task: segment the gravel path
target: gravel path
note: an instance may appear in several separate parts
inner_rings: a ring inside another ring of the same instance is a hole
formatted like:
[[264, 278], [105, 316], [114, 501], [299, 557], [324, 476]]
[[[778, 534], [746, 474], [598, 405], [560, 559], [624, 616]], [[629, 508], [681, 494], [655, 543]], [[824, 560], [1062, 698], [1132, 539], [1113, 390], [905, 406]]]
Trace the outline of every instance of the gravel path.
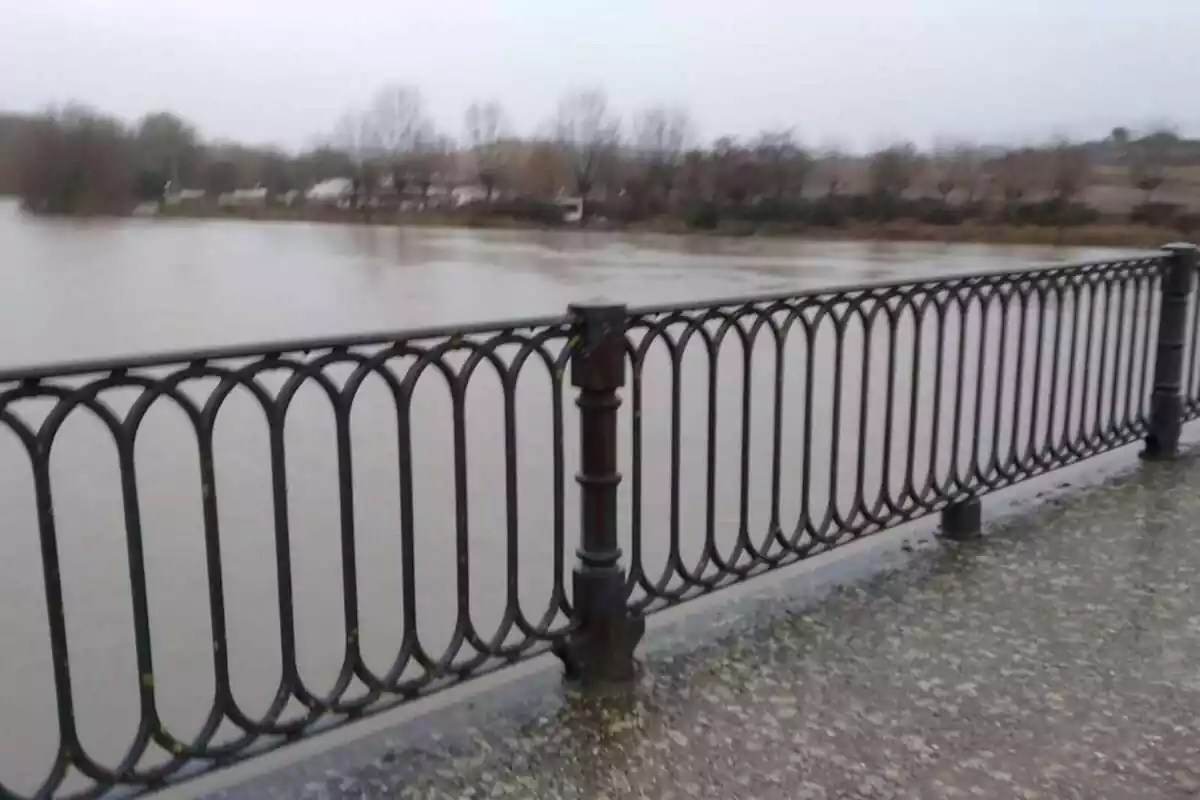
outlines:
[[213, 796], [225, 798], [758, 798], [829, 800], [836, 798], [1098, 798], [1141, 800], [1200, 797], [1200, 459], [1192, 455], [1171, 465], [1147, 464], [1107, 483], [992, 526], [980, 542], [918, 547], [903, 569], [835, 591], [818, 604], [759, 599], [709, 636], [674, 635], [675, 644], [650, 647], [638, 685], [603, 696], [585, 696], [562, 687], [552, 668], [492, 693], [504, 697], [451, 707]]

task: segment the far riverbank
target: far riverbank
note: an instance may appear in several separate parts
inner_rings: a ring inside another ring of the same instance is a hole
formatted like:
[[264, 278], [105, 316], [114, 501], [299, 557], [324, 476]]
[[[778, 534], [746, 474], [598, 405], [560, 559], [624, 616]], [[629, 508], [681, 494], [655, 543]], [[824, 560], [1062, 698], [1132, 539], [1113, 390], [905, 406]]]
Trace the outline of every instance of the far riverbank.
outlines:
[[[1140, 224], [1102, 223], [1059, 227], [1047, 226], [991, 224], [971, 221], [956, 225], [939, 225], [910, 220], [876, 223], [853, 222], [842, 226], [793, 225], [778, 223], [723, 222], [711, 230], [695, 229], [677, 217], [662, 217], [635, 223], [620, 224], [605, 220], [593, 220], [582, 228], [590, 232], [653, 233], [695, 237], [776, 237], [831, 241], [941, 242], [945, 243], [1138, 248], [1159, 246], [1167, 242], [1194, 239], [1196, 234], [1185, 234], [1169, 228]], [[301, 209], [274, 207], [233, 209], [195, 207], [164, 209], [155, 216], [172, 219], [236, 219], [265, 222], [320, 222], [367, 225], [527, 230], [570, 230], [578, 228], [569, 224], [547, 225], [508, 217], [460, 212], [399, 213], [388, 211], [365, 212], [334, 209]]]

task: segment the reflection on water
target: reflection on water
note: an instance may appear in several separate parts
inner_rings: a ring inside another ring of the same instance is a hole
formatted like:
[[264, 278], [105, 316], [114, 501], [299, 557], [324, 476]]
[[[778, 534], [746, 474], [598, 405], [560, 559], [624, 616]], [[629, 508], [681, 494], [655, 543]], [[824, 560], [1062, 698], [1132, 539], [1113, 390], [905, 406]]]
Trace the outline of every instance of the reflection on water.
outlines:
[[[0, 365], [562, 312], [570, 301], [668, 302], [1112, 255], [1108, 252], [1003, 246], [819, 242], [563, 232], [504, 232], [210, 221], [53, 221], [24, 218], [12, 204], [0, 206], [0, 291], [7, 312], [0, 316]], [[139, 677], [133, 647], [125, 530], [112, 441], [93, 418], [74, 414], [57, 437], [51, 461], [78, 726], [88, 752], [112, 767], [137, 730]], [[196, 447], [181, 413], [164, 405], [149, 412], [138, 439], [137, 462], [159, 714], [185, 741], [201, 727], [214, 690]], [[213, 432], [234, 699], [252, 716], [263, 714], [280, 679], [277, 583], [266, 437], [260, 409], [244, 396], [224, 408]], [[0, 681], [9, 688], [0, 701], [0, 784], [20, 792], [34, 791], [50, 767], [58, 738], [29, 466], [15, 438], [0, 432]], [[336, 678], [344, 643], [334, 427], [326, 398], [310, 385], [299, 392], [286, 429], [297, 659], [309, 689], [323, 695]], [[401, 637], [395, 411], [384, 383], [369, 378], [355, 404], [351, 424], [362, 647], [371, 668], [386, 672]], [[450, 423], [445, 385], [423, 379], [413, 398], [419, 626], [433, 656], [448, 640], [452, 621], [455, 529]], [[501, 610], [492, 598], [504, 593], [505, 491], [500, 381], [484, 370], [471, 384], [468, 438], [472, 609], [485, 631]], [[545, 379], [518, 390], [521, 594], [536, 619], [553, 568], [548, 535], [554, 525]], [[663, 358], [663, 369], [648, 371], [645, 385], [647, 514], [663, 524], [644, 526], [648, 554], [662, 554], [670, 424], [662, 413], [670, 392]], [[736, 531], [739, 515], [733, 462], [720, 462], [716, 511], [720, 537]], [[685, 427], [703, 426], [706, 368], [699, 362], [685, 369]], [[755, 415], [755, 470], [769, 459], [770, 416]], [[723, 391], [719, 440], [734, 446], [738, 410]], [[754, 356], [755, 397], [769, 398], [773, 373]], [[699, 501], [683, 509], [684, 528], [704, 527]], [[683, 495], [703, 478], [685, 452]], [[574, 484], [567, 481], [567, 541], [574, 541]], [[564, 446], [569, 473], [574, 460], [573, 420], [568, 416]], [[765, 505], [756, 501], [748, 516], [761, 529]], [[783, 498], [789, 515], [800, 501], [794, 493]], [[741, 384], [739, 367], [722, 386]], [[111, 402], [128, 408], [133, 396]]]

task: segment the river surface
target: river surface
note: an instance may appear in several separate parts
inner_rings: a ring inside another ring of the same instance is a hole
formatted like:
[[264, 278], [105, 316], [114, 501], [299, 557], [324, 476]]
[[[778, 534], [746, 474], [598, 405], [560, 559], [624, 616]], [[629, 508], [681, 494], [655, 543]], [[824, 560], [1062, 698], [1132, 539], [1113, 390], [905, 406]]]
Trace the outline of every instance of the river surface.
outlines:
[[[1117, 256], [1119, 251], [1002, 246], [698, 238], [570, 232], [506, 232], [211, 221], [66, 221], [31, 219], [0, 202], [0, 367], [177, 349], [559, 313], [571, 302], [606, 300], [640, 305]], [[92, 418], [73, 414], [56, 439], [51, 465], [77, 724], [87, 752], [110, 768], [121, 758], [137, 730], [138, 686], [120, 485], [111, 439]], [[196, 448], [180, 413], [164, 408], [148, 415], [136, 453], [159, 713], [179, 740], [194, 737], [212, 701], [214, 684]], [[0, 438], [0, 785], [25, 794], [38, 788], [55, 756], [58, 734], [30, 469], [14, 437]], [[280, 677], [276, 568], [266, 434], [259, 414], [247, 398], [232, 404], [214, 433], [233, 694], [252, 716], [265, 711]], [[288, 424], [287, 458], [298, 664], [306, 683], [323, 695], [336, 678], [344, 647], [334, 425], [325, 400], [306, 387]], [[399, 640], [395, 411], [379, 384], [355, 404], [353, 430], [361, 621], [357, 636], [370, 667], [386, 672]], [[419, 389], [413, 405], [419, 626], [427, 649], [438, 654], [453, 630], [455, 547], [451, 430], [445, 388]], [[707, 409], [686, 399], [682, 419], [683, 512], [671, 520], [669, 384], [648, 364], [643, 391], [643, 548], [657, 573], [667, 556], [661, 530], [705, 527], [703, 459]], [[504, 590], [505, 523], [504, 448], [495, 376], [470, 406], [471, 611], [483, 633], [498, 622]], [[528, 616], [539, 617], [555, 567], [546, 533], [553, 525], [546, 394], [523, 397], [515, 415], [521, 439], [520, 596], [529, 598]], [[770, 414], [755, 415], [751, 527], [767, 526]], [[731, 457], [714, 476], [719, 499], [708, 513], [725, 543], [739, 523], [738, 463]], [[573, 417], [565, 426], [568, 553], [576, 537]], [[718, 453], [736, 453], [741, 429], [737, 414], [723, 411], [714, 439]], [[785, 516], [795, 518], [802, 501], [787, 489], [797, 469], [792, 450], [782, 456]], [[683, 397], [704, 397], [708, 378], [703, 360], [685, 369]], [[741, 365], [722, 368], [721, 402], [740, 403]], [[774, 373], [754, 356], [755, 403], [769, 403]], [[850, 364], [843, 397], [855, 393], [860, 369]], [[948, 334], [967, 336], [972, 323], [962, 318]], [[802, 389], [789, 372], [784, 396]], [[827, 433], [819, 449], [838, 449]]]

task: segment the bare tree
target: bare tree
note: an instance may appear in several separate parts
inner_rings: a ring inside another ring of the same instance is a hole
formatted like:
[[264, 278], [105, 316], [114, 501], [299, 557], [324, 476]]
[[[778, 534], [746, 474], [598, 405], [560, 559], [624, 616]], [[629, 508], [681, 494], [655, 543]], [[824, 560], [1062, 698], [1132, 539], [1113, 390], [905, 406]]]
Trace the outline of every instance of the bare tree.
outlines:
[[828, 145], [822, 149], [814, 165], [814, 170], [821, 185], [825, 187], [825, 194], [827, 198], [833, 198], [846, 189], [849, 183], [851, 164], [851, 160], [839, 145]]
[[950, 195], [956, 192], [960, 193], [967, 205], [973, 203], [981, 188], [983, 157], [978, 148], [968, 143], [936, 143], [929, 160], [934, 186], [944, 204], [949, 203]]
[[920, 156], [912, 143], [901, 143], [892, 145], [877, 152], [870, 157], [868, 168], [871, 190], [878, 197], [896, 200], [900, 198], [914, 182], [920, 170]]
[[356, 162], [360, 163], [368, 159], [371, 142], [370, 133], [370, 121], [366, 113], [359, 111], [346, 111], [336, 122], [330, 141], [331, 147], [346, 153]]
[[194, 183], [198, 177], [199, 157], [200, 152], [199, 137], [194, 127], [178, 116], [167, 112], [156, 112], [145, 116], [139, 121], [135, 135], [140, 169], [153, 171], [177, 188], [182, 185]]
[[1021, 202], [1028, 194], [1037, 189], [1043, 173], [1038, 152], [1030, 148], [1022, 148], [1002, 152], [984, 165], [983, 169], [993, 187], [999, 191], [1003, 203], [1006, 207]]
[[697, 203], [707, 200], [715, 200], [715, 187], [713, 179], [712, 159], [709, 152], [699, 149], [690, 149], [683, 156], [680, 172], [680, 181], [683, 195], [689, 203]]
[[952, 156], [952, 172], [955, 181], [963, 195], [965, 205], [973, 205], [984, 191], [984, 166], [986, 159], [986, 152], [979, 147], [966, 143], [961, 143], [955, 147]]
[[355, 209], [370, 208], [369, 201], [376, 195], [382, 178], [380, 166], [376, 161], [366, 160], [359, 164], [352, 179], [351, 192], [351, 207]]
[[286, 154], [278, 152], [268, 152], [263, 155], [258, 166], [257, 183], [268, 190], [272, 196], [286, 193], [292, 190], [302, 188], [297, 185], [291, 161]]
[[1060, 140], [1051, 151], [1051, 174], [1054, 197], [1061, 207], [1069, 205], [1085, 188], [1091, 175], [1089, 158], [1084, 147]]
[[650, 191], [659, 190], [663, 204], [668, 203], [683, 163], [685, 147], [689, 144], [692, 134], [691, 120], [686, 110], [678, 107], [651, 106], [639, 113], [634, 119], [634, 148], [637, 164], [642, 174], [641, 179]]
[[356, 163], [356, 204], [365, 203], [375, 194], [383, 172], [390, 176], [396, 193], [402, 192], [409, 179], [408, 173], [416, 150], [427, 125], [424, 116], [424, 105], [419, 89], [406, 85], [388, 85], [377, 91], [367, 109], [345, 113], [334, 128], [333, 146], [350, 154]]
[[373, 154], [394, 161], [405, 154], [413, 153], [425, 127], [423, 98], [415, 87], [403, 85], [393, 85], [379, 89], [365, 115], [367, 143]]
[[714, 142], [711, 157], [713, 176], [714, 196], [717, 202], [734, 207], [741, 207], [753, 196], [759, 194], [760, 186], [753, 152], [731, 137], [723, 137]]
[[802, 194], [804, 186], [811, 171], [812, 159], [795, 141], [792, 128], [773, 131], [765, 131], [759, 134], [752, 147], [758, 166], [762, 173], [762, 184], [771, 187], [774, 198], [778, 200]]
[[347, 152], [325, 145], [319, 145], [298, 155], [293, 166], [300, 182], [306, 186], [333, 178], [353, 176], [355, 169], [354, 160]]
[[564, 162], [562, 150], [556, 143], [542, 140], [531, 141], [517, 170], [519, 187], [524, 193], [541, 198], [552, 196], [569, 180], [568, 168]]
[[367, 205], [377, 192], [379, 179], [378, 165], [374, 160], [376, 152], [372, 117], [367, 111], [348, 111], [341, 116], [335, 126], [331, 140], [333, 147], [349, 156], [353, 167], [351, 177], [353, 187], [350, 200], [351, 208], [358, 209]]
[[1169, 127], [1161, 127], [1147, 135], [1134, 140], [1127, 140], [1125, 150], [1131, 182], [1135, 187], [1143, 192], [1143, 204], [1151, 202], [1153, 193], [1164, 185], [1172, 151], [1179, 141], [1178, 136]]
[[465, 124], [467, 135], [467, 143], [474, 159], [477, 178], [486, 191], [487, 202], [491, 203], [494, 190], [505, 167], [505, 157], [507, 150], [504, 145], [504, 139], [507, 133], [508, 126], [505, 112], [498, 102], [490, 101], [483, 103], [472, 103], [468, 108], [465, 115]]
[[440, 179], [445, 179], [452, 170], [455, 150], [455, 143], [450, 137], [436, 133], [431, 124], [426, 123], [419, 132], [412, 149], [405, 163], [407, 177], [417, 187], [421, 194], [422, 209], [427, 208], [431, 186]]
[[586, 211], [587, 202], [607, 159], [611, 159], [619, 142], [619, 121], [609, 113], [606, 94], [599, 89], [585, 89], [568, 94], [560, 102], [553, 125], [554, 137], [571, 172]]

